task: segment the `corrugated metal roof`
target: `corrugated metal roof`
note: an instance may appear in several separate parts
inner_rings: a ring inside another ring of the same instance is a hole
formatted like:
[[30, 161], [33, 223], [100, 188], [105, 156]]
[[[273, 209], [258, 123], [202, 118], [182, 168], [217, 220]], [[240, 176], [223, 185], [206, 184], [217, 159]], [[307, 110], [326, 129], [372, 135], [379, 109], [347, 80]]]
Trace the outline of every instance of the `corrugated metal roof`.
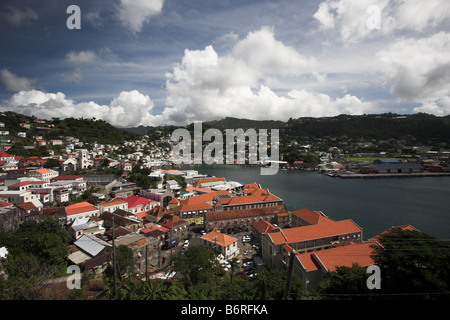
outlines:
[[92, 256], [96, 256], [99, 253], [106, 247], [111, 247], [113, 246], [109, 243], [104, 241], [94, 236], [86, 235], [84, 235], [81, 237], [76, 241], [74, 243], [77, 247], [84, 251]]
[[91, 259], [91, 257], [82, 251], [76, 251], [68, 256], [68, 259], [74, 263], [77, 264], [83, 263], [85, 261]]

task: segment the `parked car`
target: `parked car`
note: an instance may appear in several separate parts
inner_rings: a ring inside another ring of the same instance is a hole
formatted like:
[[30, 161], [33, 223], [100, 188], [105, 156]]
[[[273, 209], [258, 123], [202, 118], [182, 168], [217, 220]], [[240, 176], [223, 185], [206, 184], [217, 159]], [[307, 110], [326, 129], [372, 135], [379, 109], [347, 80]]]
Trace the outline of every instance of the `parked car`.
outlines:
[[252, 246], [255, 250], [259, 250], [261, 248], [261, 244], [253, 244]]
[[253, 267], [253, 262], [251, 261], [246, 261], [248, 262], [244, 262], [243, 265], [244, 268], [251, 267]]
[[189, 240], [185, 240], [183, 247], [183, 248], [187, 248], [189, 245]]
[[245, 255], [253, 253], [252, 252], [252, 250], [245, 250], [243, 253]]
[[244, 235], [242, 239], [243, 242], [250, 242], [251, 241], [251, 237], [247, 235]]
[[228, 271], [231, 267], [230, 263], [226, 262], [225, 262], [221, 264], [222, 268], [224, 268], [225, 271]]

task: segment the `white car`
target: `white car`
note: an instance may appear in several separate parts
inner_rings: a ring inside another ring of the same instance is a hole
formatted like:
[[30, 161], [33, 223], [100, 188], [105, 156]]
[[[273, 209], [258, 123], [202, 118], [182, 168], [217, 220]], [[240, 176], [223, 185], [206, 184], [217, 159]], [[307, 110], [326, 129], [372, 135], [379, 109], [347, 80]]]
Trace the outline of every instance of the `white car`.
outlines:
[[183, 247], [185, 248], [188, 247], [189, 243], [189, 240], [185, 240]]
[[228, 271], [231, 267], [231, 265], [227, 262], [223, 262], [221, 266], [223, 267], [225, 271]]

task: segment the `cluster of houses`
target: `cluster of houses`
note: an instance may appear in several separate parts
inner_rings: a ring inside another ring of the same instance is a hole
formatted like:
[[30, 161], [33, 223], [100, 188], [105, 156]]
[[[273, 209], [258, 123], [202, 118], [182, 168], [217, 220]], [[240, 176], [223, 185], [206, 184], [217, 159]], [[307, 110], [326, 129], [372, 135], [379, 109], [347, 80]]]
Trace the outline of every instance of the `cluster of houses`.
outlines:
[[[327, 272], [336, 270], [336, 266], [351, 266], [354, 262], [364, 267], [373, 264], [371, 254], [374, 246], [380, 246], [376, 238], [364, 242], [362, 228], [350, 219], [335, 222], [321, 212], [302, 209], [290, 212], [283, 204], [283, 200], [255, 183], [243, 185], [223, 178], [207, 177], [191, 170], [153, 170], [154, 177], [182, 175], [188, 183], [183, 190], [172, 180], [161, 179], [157, 189], [139, 190], [139, 194], [132, 194], [122, 197], [118, 196], [95, 205], [85, 201], [66, 206], [46, 206], [46, 202], [62, 202], [64, 195], [83, 192], [86, 188], [86, 183], [81, 176], [65, 175], [53, 170], [41, 168], [11, 171], [3, 176], [3, 185], [0, 192], [0, 231], [14, 230], [24, 222], [30, 220], [40, 221], [47, 218], [57, 219], [62, 227], [69, 232], [73, 240], [68, 258], [73, 264], [83, 266], [84, 270], [96, 274], [103, 272], [112, 261], [113, 248], [123, 244], [132, 249], [137, 274], [160, 270], [169, 261], [163, 251], [168, 239], [187, 239], [191, 225], [201, 225], [203, 230], [200, 240], [201, 245], [216, 251], [226, 260], [236, 257], [243, 257], [237, 238], [233, 237], [234, 233], [244, 232], [251, 234], [260, 244], [258, 255], [269, 267], [286, 270], [293, 260], [293, 272], [297, 273], [307, 289], [312, 289], [322, 280]], [[180, 248], [181, 242], [176, 241], [174, 248]]]
[[[240, 256], [239, 240], [232, 235], [239, 232], [250, 232], [260, 243], [259, 254], [264, 262], [273, 268], [287, 269], [292, 254], [295, 254], [293, 270], [303, 282], [306, 289], [314, 288], [323, 278], [326, 273], [335, 270], [337, 266], [351, 266], [354, 262], [364, 267], [373, 263], [371, 258], [372, 246], [380, 246], [376, 238], [364, 242], [362, 229], [351, 220], [333, 221], [320, 212], [303, 209], [290, 212], [285, 206], [282, 199], [255, 183], [243, 185], [235, 181], [228, 181], [222, 177], [209, 177], [194, 170], [164, 170], [161, 166], [170, 162], [170, 151], [152, 147], [150, 156], [140, 151], [147, 146], [145, 141], [126, 142], [126, 146], [135, 147], [136, 152], [113, 159], [106, 157], [119, 146], [95, 145], [89, 149], [83, 149], [83, 143], [72, 137], [64, 140], [46, 141], [36, 138], [36, 145], [65, 145], [66, 152], [65, 156], [55, 156], [59, 161], [59, 171], [42, 167], [46, 160], [38, 157], [23, 158], [9, 155], [2, 146], [0, 154], [0, 166], [3, 172], [0, 176], [0, 232], [15, 230], [23, 223], [30, 220], [41, 221], [47, 218], [57, 219], [62, 227], [70, 233], [73, 240], [68, 258], [72, 262], [95, 274], [101, 273], [111, 262], [114, 247], [124, 245], [132, 249], [137, 273], [159, 270], [168, 258], [162, 252], [168, 238], [187, 239], [191, 225], [201, 225], [204, 230], [200, 244], [217, 251], [226, 259]], [[85, 201], [66, 206], [60, 205], [69, 200], [70, 195], [82, 195], [87, 188], [87, 181], [81, 176], [64, 173], [105, 165], [104, 159], [108, 159], [107, 166], [120, 166], [125, 171], [131, 171], [134, 164], [139, 163], [141, 167], [153, 168], [149, 176], [157, 182], [156, 188], [142, 189], [131, 183], [113, 186], [109, 199], [95, 205]], [[417, 164], [406, 164], [390, 158], [359, 165], [360, 170], [389, 173], [400, 172], [422, 172], [427, 164], [430, 171], [435, 163]], [[325, 160], [324, 169], [341, 170], [343, 165]], [[312, 169], [312, 164], [296, 161], [291, 167], [299, 169]], [[186, 183], [186, 187], [182, 187], [173, 177], [181, 176]]]

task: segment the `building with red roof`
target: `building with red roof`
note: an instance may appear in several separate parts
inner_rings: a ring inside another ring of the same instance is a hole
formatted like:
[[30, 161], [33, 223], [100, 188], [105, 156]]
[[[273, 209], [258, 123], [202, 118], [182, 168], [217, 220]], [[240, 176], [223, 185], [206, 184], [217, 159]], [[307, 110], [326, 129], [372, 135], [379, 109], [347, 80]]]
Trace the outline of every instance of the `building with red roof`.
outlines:
[[168, 229], [169, 237], [177, 236], [181, 238], [187, 235], [187, 228], [189, 224], [189, 222], [176, 216], [177, 215], [169, 214], [164, 214], [158, 222], [159, 225], [163, 227]]
[[93, 205], [88, 202], [80, 202], [72, 205], [70, 205], [66, 207], [67, 221], [68, 224], [72, 223], [74, 224], [85, 223], [91, 216], [95, 216], [98, 217], [99, 215], [99, 209]]
[[362, 229], [350, 219], [347, 220], [335, 221], [305, 226], [282, 229], [278, 229], [270, 233], [262, 234], [262, 257], [264, 261], [275, 267], [280, 268], [283, 266], [283, 245], [288, 245], [300, 253], [327, 249], [333, 247], [338, 244], [357, 243], [362, 243]]
[[235, 210], [257, 208], [276, 206], [283, 204], [283, 200], [280, 198], [270, 193], [270, 191], [265, 189], [261, 189], [259, 185], [255, 183], [246, 185], [241, 189], [242, 195], [229, 198], [220, 199], [219, 202], [220, 210], [226, 211], [229, 210]]
[[215, 251], [223, 255], [225, 259], [229, 259], [239, 254], [239, 249], [237, 244], [238, 240], [235, 238], [223, 233], [216, 231], [211, 231], [201, 237], [202, 245]]
[[143, 197], [135, 195], [130, 195], [132, 196], [124, 197], [117, 197], [112, 200], [114, 201], [119, 200], [124, 201], [128, 204], [128, 208], [127, 210], [132, 213], [135, 214], [147, 211], [153, 208], [157, 205], [159, 205], [158, 201]]
[[191, 204], [182, 204], [172, 208], [172, 211], [178, 216], [186, 220], [190, 223], [203, 223], [204, 219], [204, 215], [205, 213], [214, 211], [213, 206], [208, 203], [195, 203]]
[[205, 227], [206, 231], [214, 230], [215, 228], [223, 232], [228, 232], [245, 230], [249, 230], [254, 223], [260, 221], [267, 221], [273, 223], [278, 223], [278, 216], [288, 212], [284, 205], [279, 205], [277, 206], [256, 208], [237, 210], [218, 211], [205, 213]]
[[[369, 241], [368, 242], [358, 243], [354, 243], [347, 245], [337, 246], [329, 249], [311, 252], [301, 253], [296, 253], [294, 260], [293, 272], [297, 274], [304, 285], [305, 289], [310, 290], [316, 288], [319, 282], [322, 281], [326, 273], [336, 271], [336, 267], [352, 267], [355, 263], [362, 267], [366, 267], [374, 264], [372, 257], [373, 246], [380, 246], [377, 242]], [[288, 263], [292, 248], [288, 246], [284, 247], [286, 255], [283, 262], [287, 264]]]
[[291, 216], [291, 222], [293, 227], [305, 226], [315, 224], [323, 223], [333, 221], [330, 219], [324, 214], [320, 211], [312, 211], [306, 208], [301, 209], [292, 211]]

